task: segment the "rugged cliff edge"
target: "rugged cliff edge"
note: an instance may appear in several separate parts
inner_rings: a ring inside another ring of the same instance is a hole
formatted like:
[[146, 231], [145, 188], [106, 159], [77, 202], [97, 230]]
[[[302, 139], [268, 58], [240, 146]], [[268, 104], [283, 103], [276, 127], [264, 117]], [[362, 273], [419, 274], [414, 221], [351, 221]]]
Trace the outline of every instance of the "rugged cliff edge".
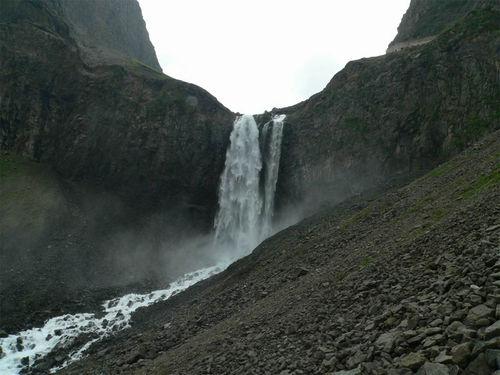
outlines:
[[[155, 268], [143, 270], [142, 279], [152, 276], [166, 264], [157, 257], [174, 238], [178, 240], [193, 227], [202, 232], [210, 229], [217, 202], [217, 188], [234, 115], [206, 91], [194, 85], [173, 79], [142, 63], [140, 53], [130, 47], [142, 44], [151, 59], [154, 55], [136, 3], [125, 1], [115, 9], [119, 17], [108, 23], [110, 28], [104, 31], [99, 29], [109, 16], [104, 10], [114, 8], [115, 2], [99, 2], [89, 16], [69, 21], [70, 7], [91, 9], [92, 2], [74, 2], [70, 0], [5, 0], [0, 3], [0, 124], [1, 210], [13, 220], [26, 217], [23, 211], [30, 194], [47, 198], [48, 202], [32, 199], [30, 210], [45, 226], [5, 225], [0, 226], [0, 247], [2, 258], [0, 326], [8, 330], [25, 327], [27, 323], [37, 323], [70, 304], [72, 309], [85, 306], [93, 288], [123, 286], [128, 281], [141, 281], [134, 273], [134, 255], [143, 250], [141, 259], [154, 258]], [[135, 19], [129, 30], [144, 29], [133, 42], [125, 35], [118, 35], [124, 12]], [[34, 291], [41, 284], [48, 291], [55, 290], [52, 299]], [[111, 51], [127, 50], [119, 59], [107, 59]], [[89, 50], [99, 48], [107, 53], [89, 56]], [[91, 45], [85, 32], [92, 33], [94, 40]], [[52, 210], [54, 200], [62, 210]]]
[[72, 30], [65, 21], [57, 1], [8, 1], [2, 4], [1, 23], [1, 46], [2, 52], [0, 80], [1, 109], [0, 128], [0, 143], [2, 150], [12, 150], [40, 161], [47, 161], [63, 176], [94, 182], [144, 202], [180, 202], [209, 211], [216, 204], [216, 189], [232, 124], [233, 114], [219, 103], [215, 98], [197, 86], [170, 78], [134, 60], [125, 61], [117, 65], [109, 65], [107, 61], [101, 65], [89, 66], [81, 59], [83, 52], [74, 40]]
[[431, 40], [448, 28], [452, 27], [458, 20], [466, 15], [473, 10], [487, 7], [500, 9], [500, 4], [495, 0], [412, 0], [409, 7], [402, 20], [398, 28], [398, 32], [395, 38], [389, 45], [388, 52], [395, 51], [408, 46], [427, 42]]
[[85, 52], [83, 56], [87, 62], [101, 64], [105, 61], [114, 62], [119, 62], [125, 59], [134, 59], [143, 63], [154, 69], [161, 71], [154, 49], [149, 37], [139, 4], [136, 0], [90, 0], [80, 1], [64, 0], [60, 2], [66, 22], [70, 25], [75, 38]]
[[500, 127], [500, 84], [498, 77], [500, 62], [499, 46], [500, 40], [500, 12], [491, 8], [482, 8], [470, 13], [427, 44], [387, 55], [350, 62], [345, 68], [334, 77], [324, 90], [305, 101], [289, 108], [277, 109], [276, 112], [287, 114], [280, 169], [278, 196], [284, 206], [288, 200], [297, 201], [307, 199], [309, 207], [315, 207], [322, 202], [340, 201], [367, 188], [381, 185], [395, 179], [412, 178], [446, 160], [483, 135]]

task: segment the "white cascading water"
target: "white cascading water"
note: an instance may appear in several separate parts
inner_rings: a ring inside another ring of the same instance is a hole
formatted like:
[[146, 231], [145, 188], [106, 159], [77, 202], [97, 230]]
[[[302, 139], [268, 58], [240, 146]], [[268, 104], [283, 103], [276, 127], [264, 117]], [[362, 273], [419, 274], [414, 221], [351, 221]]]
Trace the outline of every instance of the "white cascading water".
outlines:
[[[93, 343], [129, 326], [132, 315], [137, 309], [165, 300], [198, 282], [222, 271], [233, 261], [250, 251], [272, 233], [272, 219], [274, 207], [274, 199], [278, 174], [284, 115], [274, 117], [272, 121], [263, 126], [263, 137], [267, 151], [263, 164], [259, 143], [259, 131], [253, 116], [245, 115], [236, 119], [230, 139], [231, 143], [226, 155], [225, 169], [221, 177], [219, 197], [219, 209], [215, 222], [215, 251], [220, 252], [227, 259], [215, 266], [188, 273], [173, 283], [166, 289], [154, 291], [146, 294], [130, 294], [104, 302], [102, 306], [102, 314], [97, 315], [93, 313], [68, 314], [47, 320], [42, 327], [30, 329], [0, 339], [0, 375], [16, 375], [57, 347], [65, 347], [73, 344], [78, 337], [84, 334], [90, 337], [88, 341], [70, 353], [65, 363], [59, 367], [50, 371], [54, 372], [83, 357], [86, 351]], [[231, 251], [228, 258], [224, 251]], [[259, 184], [262, 175], [263, 184]]]
[[279, 166], [281, 154], [281, 146], [285, 116], [286, 115], [277, 115], [269, 122], [264, 125], [262, 130], [264, 142], [267, 150], [264, 167], [264, 203], [262, 216], [261, 233], [261, 237], [262, 239], [266, 238], [272, 234], [272, 221], [274, 213], [274, 207], [275, 195], [278, 178]]
[[[226, 154], [225, 168], [222, 174], [219, 191], [219, 210], [215, 219], [215, 251], [226, 251], [228, 256], [233, 260], [249, 252], [272, 233], [272, 220], [274, 208], [274, 199], [278, 175], [283, 125], [285, 115], [276, 116], [269, 122], [264, 125], [262, 138], [268, 152], [265, 153], [266, 159], [262, 160], [259, 138], [259, 131], [253, 115], [242, 115], [235, 120], [234, 127], [230, 137], [230, 145]], [[263, 184], [259, 183], [263, 177]]]
[[46, 355], [56, 347], [64, 347], [73, 343], [81, 334], [88, 334], [92, 338], [82, 346], [71, 353], [66, 361], [62, 366], [52, 369], [52, 373], [83, 357], [86, 351], [93, 343], [128, 327], [132, 315], [138, 308], [148, 306], [157, 302], [165, 300], [202, 280], [222, 271], [227, 265], [210, 267], [189, 273], [172, 283], [167, 289], [154, 291], [146, 294], [129, 294], [103, 303], [103, 313], [98, 316], [92, 313], [68, 314], [47, 320], [42, 327], [26, 330], [0, 339], [0, 346], [4, 354], [0, 354], [0, 375], [17, 375], [27, 366], [22, 363], [24, 357], [31, 366], [38, 359]]
[[260, 174], [262, 167], [261, 155], [259, 145], [259, 131], [253, 116], [249, 115], [242, 115], [235, 120], [234, 127], [230, 137], [230, 144], [226, 154], [225, 167], [221, 177], [219, 191], [219, 209], [215, 219], [215, 251], [222, 251], [229, 250], [229, 256], [238, 258], [243, 253], [250, 250], [258, 244], [260, 218], [263, 202], [259, 189]]

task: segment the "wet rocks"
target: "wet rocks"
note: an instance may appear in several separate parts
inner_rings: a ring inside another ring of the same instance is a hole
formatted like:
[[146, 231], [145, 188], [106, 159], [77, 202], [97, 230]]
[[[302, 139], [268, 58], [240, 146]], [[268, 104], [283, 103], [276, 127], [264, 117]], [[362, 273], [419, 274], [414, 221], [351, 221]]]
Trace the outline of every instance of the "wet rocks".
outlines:
[[465, 321], [477, 327], [488, 325], [490, 321], [490, 317], [492, 316], [494, 310], [491, 308], [483, 304], [473, 307], [471, 310], [470, 309]]
[[450, 373], [448, 367], [442, 364], [427, 362], [417, 371], [417, 375], [449, 375]]
[[456, 346], [451, 349], [451, 356], [454, 363], [458, 365], [462, 365], [466, 364], [472, 355], [472, 343], [470, 342], [465, 342], [467, 343], [460, 344]]
[[486, 339], [489, 339], [498, 336], [500, 336], [500, 319], [493, 324], [485, 329], [484, 331], [484, 335]]
[[412, 370], [416, 370], [422, 366], [426, 361], [426, 360], [425, 356], [421, 353], [416, 352], [418, 353], [411, 353], [403, 357], [399, 362], [401, 367], [408, 368]]

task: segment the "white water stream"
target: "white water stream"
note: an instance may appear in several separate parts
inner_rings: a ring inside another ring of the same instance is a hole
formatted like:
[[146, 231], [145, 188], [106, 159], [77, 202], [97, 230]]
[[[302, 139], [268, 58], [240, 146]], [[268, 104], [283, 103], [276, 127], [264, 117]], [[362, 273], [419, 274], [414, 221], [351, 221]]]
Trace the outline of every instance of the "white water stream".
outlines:
[[27, 367], [56, 348], [70, 346], [80, 335], [90, 335], [88, 341], [73, 351], [61, 367], [50, 370], [54, 372], [83, 357], [86, 351], [93, 343], [129, 326], [132, 315], [137, 309], [165, 300], [202, 280], [222, 271], [232, 262], [245, 255], [271, 234], [275, 194], [278, 175], [283, 127], [285, 115], [276, 116], [262, 127], [262, 138], [265, 160], [262, 159], [258, 127], [253, 116], [243, 115], [235, 120], [219, 189], [219, 209], [214, 223], [215, 229], [214, 250], [225, 260], [219, 265], [188, 273], [162, 290], [158, 290], [145, 294], [130, 294], [104, 302], [102, 313], [97, 315], [92, 313], [68, 314], [48, 319], [43, 326], [23, 331], [0, 339], [0, 375], [18, 375], [22, 369]]
[[[22, 368], [28, 367], [22, 364], [23, 358], [27, 358], [31, 366], [36, 359], [47, 354], [56, 347], [70, 345], [79, 336], [83, 334], [90, 334], [94, 337], [80, 348], [71, 353], [69, 359], [60, 367], [64, 367], [82, 357], [91, 344], [118, 331], [128, 327], [132, 315], [138, 308], [148, 306], [154, 303], [165, 300], [200, 281], [209, 277], [225, 269], [227, 265], [211, 267], [188, 273], [176, 281], [170, 284], [168, 288], [151, 292], [146, 294], [130, 294], [107, 301], [103, 305], [103, 313], [98, 316], [92, 313], [68, 314], [47, 320], [42, 327], [31, 329], [0, 339], [0, 345], [3, 351], [3, 358], [0, 358], [0, 374], [5, 375], [19, 374]], [[61, 368], [54, 368], [53, 372]]]
[[259, 189], [260, 174], [262, 167], [261, 155], [259, 145], [259, 131], [253, 116], [249, 115], [243, 115], [235, 120], [234, 127], [230, 137], [230, 145], [226, 154], [225, 168], [221, 177], [219, 192], [219, 209], [215, 221], [215, 248], [230, 249], [229, 254], [239, 256], [234, 250], [245, 252], [255, 247], [258, 243], [260, 218], [263, 202]]
[[264, 167], [264, 202], [261, 227], [261, 238], [264, 239], [270, 236], [273, 232], [272, 223], [274, 212], [275, 195], [278, 178], [279, 166], [281, 154], [281, 144], [282, 140], [285, 115], [277, 115], [269, 122], [264, 125], [262, 130], [264, 143], [267, 147], [266, 160]]
[[262, 158], [258, 127], [253, 116], [249, 115], [244, 115], [236, 118], [230, 140], [230, 144], [226, 156], [225, 168], [221, 177], [219, 192], [219, 210], [214, 224], [215, 230], [215, 249], [225, 249], [229, 255], [236, 259], [248, 253], [272, 233], [272, 221], [274, 209], [274, 203], [281, 151], [281, 144], [285, 115], [278, 115], [262, 127], [262, 137], [263, 147], [266, 151]]

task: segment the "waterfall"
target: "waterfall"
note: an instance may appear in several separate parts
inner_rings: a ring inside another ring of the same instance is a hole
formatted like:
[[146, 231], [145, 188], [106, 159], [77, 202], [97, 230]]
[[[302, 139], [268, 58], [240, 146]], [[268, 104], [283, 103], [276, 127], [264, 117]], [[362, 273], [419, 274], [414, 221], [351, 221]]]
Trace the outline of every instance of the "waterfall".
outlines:
[[230, 144], [226, 154], [225, 168], [221, 176], [219, 191], [219, 209], [214, 222], [216, 251], [229, 252], [229, 257], [236, 258], [250, 251], [272, 233], [272, 220], [274, 208], [274, 199], [278, 174], [283, 126], [285, 115], [276, 116], [262, 127], [263, 161], [259, 140], [259, 131], [253, 115], [244, 115], [236, 118], [230, 138]]
[[261, 227], [261, 236], [263, 239], [272, 234], [272, 220], [274, 212], [274, 204], [276, 188], [278, 177], [279, 165], [281, 153], [281, 145], [285, 115], [277, 115], [269, 122], [264, 125], [262, 130], [263, 136], [263, 140], [266, 152], [265, 151], [264, 178], [264, 202]]
[[233, 249], [239, 252], [246, 252], [258, 244], [260, 215], [262, 210], [263, 201], [259, 191], [259, 180], [262, 164], [259, 142], [259, 130], [252, 115], [242, 115], [235, 120], [234, 127], [230, 137], [230, 145], [226, 154], [225, 167], [221, 177], [219, 192], [219, 210], [215, 219], [215, 244], [220, 249]]

